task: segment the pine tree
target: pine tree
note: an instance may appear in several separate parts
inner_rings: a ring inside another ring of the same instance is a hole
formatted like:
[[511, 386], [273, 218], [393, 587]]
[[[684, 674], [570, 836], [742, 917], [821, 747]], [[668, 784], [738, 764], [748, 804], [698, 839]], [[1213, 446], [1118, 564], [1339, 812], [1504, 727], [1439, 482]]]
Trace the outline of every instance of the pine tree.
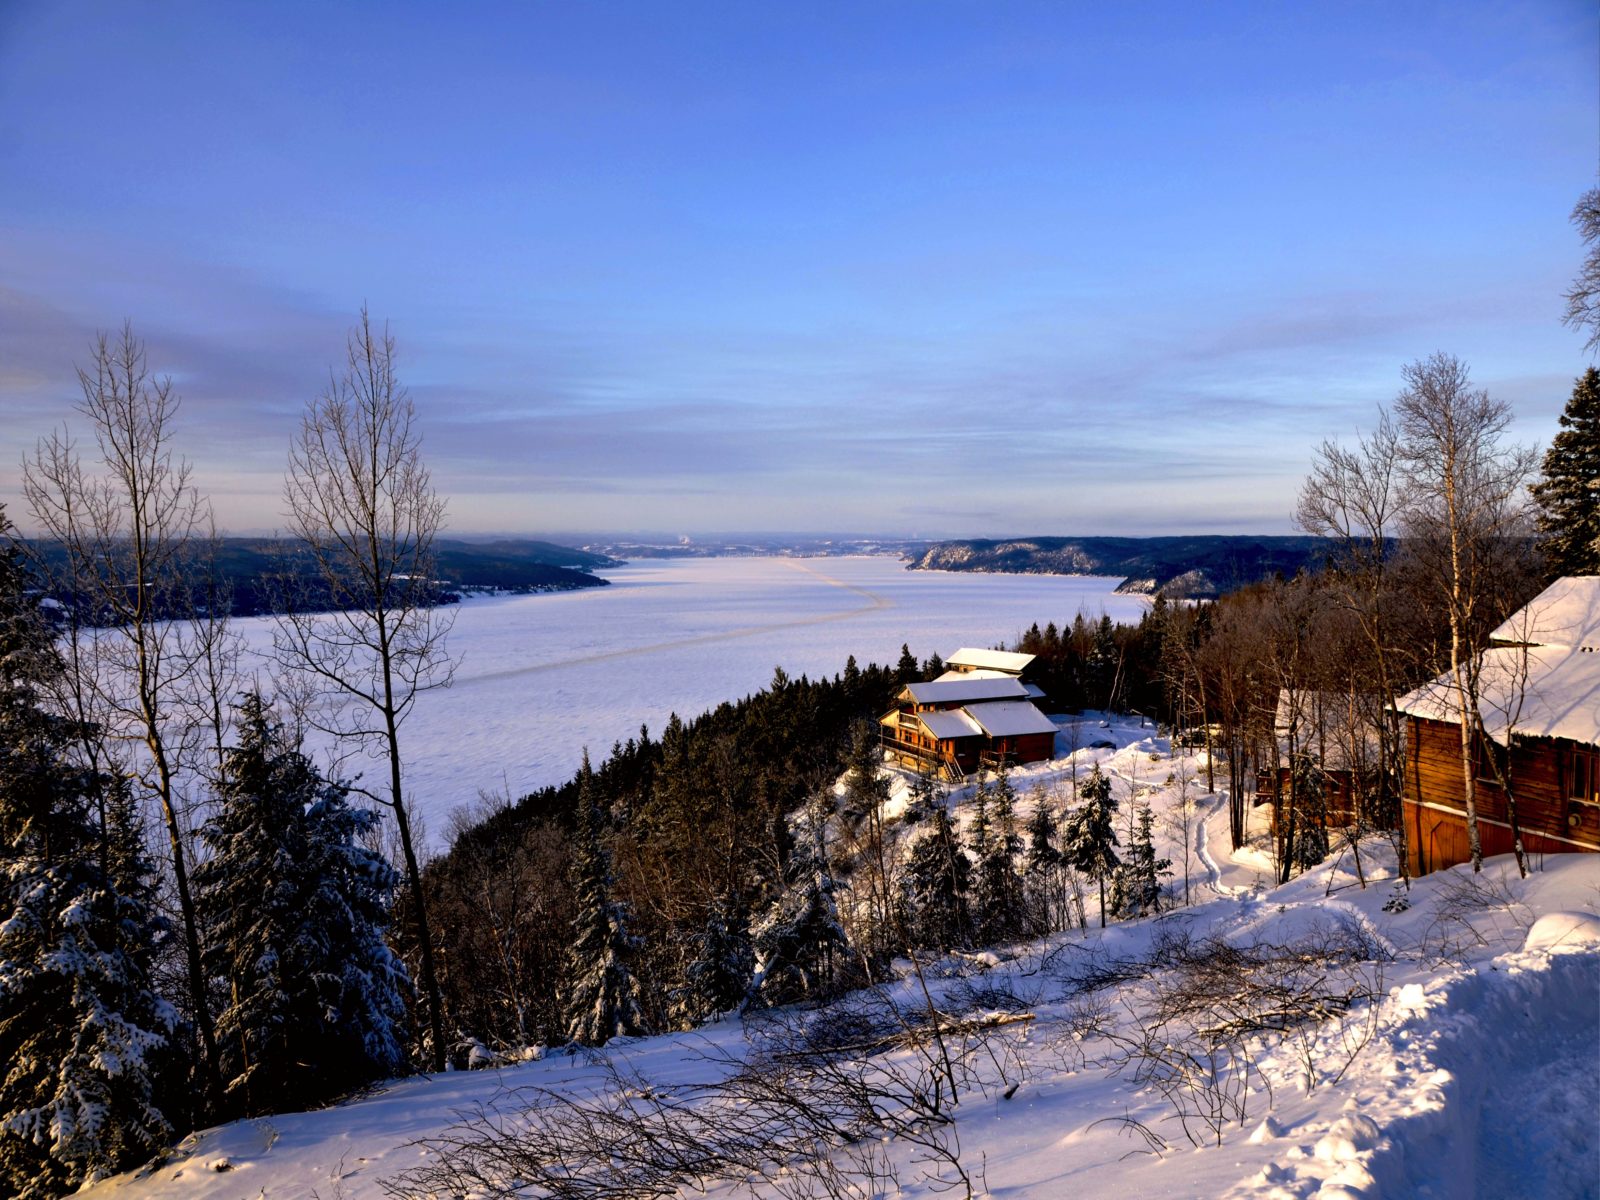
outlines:
[[738, 1007], [747, 996], [755, 965], [747, 912], [736, 897], [724, 897], [713, 902], [708, 908], [705, 923], [691, 938], [691, 957], [685, 972], [685, 985], [674, 997], [674, 1015], [691, 1026]]
[[309, 759], [295, 748], [260, 694], [250, 694], [236, 708], [237, 745], [228, 751], [215, 815], [199, 831], [212, 855], [193, 872], [208, 975], [226, 982], [226, 996], [215, 1023], [228, 1109], [243, 1116], [315, 1104], [395, 1072], [402, 1064], [407, 974], [384, 940], [398, 874], [363, 842], [379, 817], [350, 807], [345, 787], [324, 780]]
[[1543, 459], [1542, 479], [1530, 487], [1539, 509], [1538, 522], [1543, 538], [1543, 549], [1552, 575], [1600, 575], [1600, 370], [1590, 366], [1577, 382], [1560, 420], [1561, 429]]
[[883, 770], [884, 757], [877, 730], [873, 725], [863, 722], [853, 728], [845, 781], [844, 815], [854, 825], [869, 815], [881, 811], [881, 807], [890, 797], [890, 780]]
[[910, 652], [908, 643], [903, 643], [901, 654], [895, 668], [895, 677], [898, 684], [903, 685], [915, 682], [919, 679], [919, 664], [915, 656]]
[[835, 881], [827, 858], [825, 840], [826, 816], [822, 797], [810, 802], [794, 834], [794, 847], [785, 870], [783, 889], [752, 931], [758, 966], [757, 996], [768, 1005], [779, 1005], [825, 993], [843, 977], [849, 946], [837, 909]]
[[1022, 934], [1025, 915], [1022, 884], [1015, 861], [1022, 848], [1015, 818], [1015, 792], [1003, 761], [996, 770], [993, 786], [979, 788], [986, 796], [983, 837], [977, 846], [978, 868], [974, 891], [974, 906], [980, 941], [985, 944], [1012, 939]]
[[1140, 916], [1159, 912], [1163, 877], [1171, 877], [1171, 859], [1157, 858], [1153, 842], [1153, 815], [1147, 805], [1141, 805], [1137, 811], [1136, 824], [1123, 871], [1124, 891], [1119, 908], [1123, 915]]
[[933, 810], [930, 829], [912, 845], [904, 874], [909, 933], [917, 945], [946, 950], [968, 944], [971, 934], [971, 921], [968, 901], [972, 870], [971, 860], [962, 848], [946, 807], [941, 804]]
[[1093, 641], [1087, 662], [1087, 670], [1096, 701], [1102, 708], [1111, 709], [1115, 705], [1117, 686], [1117, 670], [1120, 658], [1115, 639], [1115, 631], [1109, 615], [1104, 615], [1093, 633]]
[[932, 764], [925, 761], [919, 761], [916, 772], [911, 779], [907, 804], [902, 819], [905, 825], [914, 826], [931, 817], [937, 810], [945, 807], [947, 793]]
[[1293, 808], [1292, 836], [1286, 849], [1291, 863], [1303, 871], [1320, 864], [1331, 853], [1327, 825], [1326, 785], [1322, 768], [1308, 753], [1297, 753], [1291, 765], [1291, 797]]
[[1071, 812], [1065, 824], [1063, 854], [1074, 869], [1097, 880], [1099, 886], [1101, 927], [1105, 928], [1107, 912], [1106, 884], [1112, 881], [1121, 861], [1115, 850], [1119, 845], [1114, 826], [1117, 803], [1112, 795], [1111, 780], [1095, 764], [1090, 778], [1079, 787], [1080, 806]]
[[573, 923], [573, 945], [569, 955], [569, 981], [566, 1004], [568, 1039], [580, 1045], [598, 1046], [615, 1037], [642, 1035], [650, 1030], [641, 1006], [641, 990], [630, 964], [641, 943], [628, 930], [630, 914], [626, 905], [614, 899], [610, 855], [603, 842], [603, 815], [594, 776], [585, 751], [579, 777], [578, 822], [574, 837], [573, 875], [578, 911]]
[[[170, 1137], [173, 1129], [158, 1102], [164, 1072], [174, 1072], [175, 1013], [149, 986], [150, 959], [165, 929], [137, 898], [119, 894], [104, 868], [100, 830], [89, 803], [94, 788], [110, 785], [73, 767], [68, 756], [78, 732], [42, 707], [42, 687], [59, 667], [50, 637], [27, 590], [21, 558], [0, 509], [0, 724], [0, 1193], [30, 1200], [58, 1195], [141, 1162]], [[128, 878], [148, 873], [148, 865], [129, 861]]]
[[1055, 914], [1058, 909], [1055, 901], [1062, 857], [1060, 850], [1054, 844], [1055, 822], [1047, 799], [1040, 788], [1034, 792], [1034, 811], [1028, 825], [1028, 843], [1024, 873], [1033, 929], [1040, 934], [1054, 932], [1056, 927]]

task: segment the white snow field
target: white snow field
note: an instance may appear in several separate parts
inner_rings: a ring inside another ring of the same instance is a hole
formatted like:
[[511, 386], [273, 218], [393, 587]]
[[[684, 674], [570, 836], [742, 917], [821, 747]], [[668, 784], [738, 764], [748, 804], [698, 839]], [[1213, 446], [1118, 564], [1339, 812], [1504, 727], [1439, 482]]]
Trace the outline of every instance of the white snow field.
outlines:
[[[935, 1134], [943, 1157], [903, 1131], [831, 1149], [829, 1161], [848, 1167], [871, 1149], [879, 1174], [846, 1182], [839, 1195], [928, 1199], [970, 1194], [983, 1197], [1252, 1198], [1593, 1198], [1600, 1194], [1600, 855], [1544, 856], [1526, 881], [1505, 858], [1424, 878], [1402, 891], [1386, 843], [1362, 844], [1363, 888], [1349, 852], [1278, 888], [1258, 847], [1230, 853], [1225, 797], [1205, 792], [1203, 754], [1179, 753], [1134, 719], [1086, 716], [1057, 740], [1058, 759], [1016, 772], [1024, 820], [1039, 796], [1054, 807], [1071, 801], [1071, 776], [1097, 763], [1112, 776], [1125, 816], [1130, 795], [1152, 805], [1180, 902], [1183, 852], [1173, 824], [1186, 789], [1201, 832], [1190, 841], [1190, 906], [1099, 930], [1092, 897], [1087, 931], [921, 964], [962, 1079], [962, 1093]], [[520, 1129], [536, 1103], [547, 1132], [586, 1104], [618, 1104], [642, 1132], [657, 1130], [661, 1105], [719, 1112], [733, 1128], [744, 1106], [718, 1090], [736, 1062], [750, 1056], [769, 1026], [732, 1017], [698, 1032], [613, 1043], [602, 1056], [554, 1054], [514, 1065], [400, 1081], [331, 1109], [238, 1122], [192, 1136], [162, 1164], [85, 1189], [96, 1200], [180, 1197], [195, 1200], [377, 1200], [402, 1173], [441, 1162], [435, 1139], [475, 1112]], [[935, 1054], [846, 1031], [844, 1059], [911, 1078], [937, 1067]], [[908, 961], [865, 1008], [915, 1024], [926, 1003]], [[711, 1177], [679, 1195], [807, 1195], [799, 1167], [778, 1181]], [[1225, 1001], [1157, 1028], [1150, 1017], [1160, 996], [1174, 1010], [1220, 989]], [[1208, 1081], [1199, 1052], [1204, 1037], [1237, 1053]], [[574, 1162], [580, 1172], [625, 1165], [597, 1145]], [[435, 1195], [511, 1195], [512, 1191], [437, 1188]], [[1214, 1029], [1229, 1021], [1249, 1028], [1218, 1043]], [[962, 1036], [959, 1023], [993, 1023], [984, 1033]], [[619, 1090], [607, 1063], [631, 1077]], [[903, 780], [888, 808], [904, 807]]]
[[[1078, 613], [1135, 622], [1148, 606], [1142, 597], [1113, 594], [1117, 578], [906, 571], [899, 560], [886, 556], [841, 558], [715, 558], [643, 563], [605, 572], [613, 586], [565, 593], [470, 599], [458, 608], [448, 646], [461, 659], [452, 687], [423, 695], [401, 731], [412, 809], [423, 817], [435, 845], [443, 838], [448, 814], [486, 792], [513, 797], [572, 778], [586, 746], [598, 762], [645, 723], [656, 737], [673, 711], [686, 719], [767, 686], [777, 665], [793, 676], [838, 673], [851, 653], [862, 663], [894, 664], [904, 642], [921, 658], [1011, 640], [1033, 623], [1069, 624]], [[271, 621], [253, 618], [236, 623], [250, 645], [260, 650], [271, 644]]]

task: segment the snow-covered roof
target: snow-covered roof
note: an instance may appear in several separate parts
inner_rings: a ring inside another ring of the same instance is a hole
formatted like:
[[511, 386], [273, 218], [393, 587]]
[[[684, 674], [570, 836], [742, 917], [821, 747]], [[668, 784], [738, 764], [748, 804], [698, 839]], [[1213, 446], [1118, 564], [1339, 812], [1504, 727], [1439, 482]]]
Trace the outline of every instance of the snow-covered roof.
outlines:
[[[1558, 646], [1493, 646], [1481, 655], [1479, 707], [1486, 733], [1504, 745], [1510, 736], [1561, 738], [1600, 746], [1600, 650], [1574, 649]], [[1459, 724], [1461, 716], [1451, 675], [1447, 672], [1396, 701], [1395, 707], [1406, 715]]]
[[921, 712], [915, 716], [932, 736], [940, 740], [950, 740], [978, 736], [982, 736], [984, 731], [971, 717], [965, 709]]
[[[1329, 770], [1356, 770], [1374, 764], [1379, 754], [1380, 730], [1373, 724], [1361, 703], [1362, 698], [1336, 692], [1280, 689], [1275, 720], [1275, 733], [1282, 748], [1287, 752], [1292, 732], [1297, 747], [1320, 757], [1323, 767]], [[1368, 699], [1375, 709], [1377, 696]]]
[[1600, 651], [1600, 576], [1568, 576], [1560, 578], [1492, 632], [1491, 640], [1496, 642], [1595, 649]]
[[944, 660], [946, 664], [974, 669], [998, 671], [1017, 676], [1035, 659], [1036, 655], [963, 647]]
[[1030, 702], [1024, 700], [973, 704], [961, 710], [979, 725], [992, 738], [1057, 732], [1057, 726]]
[[1024, 685], [1012, 675], [1007, 677], [975, 679], [966, 677], [923, 683], [908, 684], [901, 694], [902, 698], [908, 695], [917, 704], [962, 704], [987, 700], [1024, 699], [1028, 694]]
[[[986, 669], [975, 669], [970, 671], [961, 671], [951, 670], [945, 672], [932, 682], [948, 682], [954, 680], [993, 679], [1015, 678], [1009, 672]], [[1039, 686], [1024, 681], [1023, 686], [1029, 697], [1035, 700], [1044, 698], [1045, 692]]]

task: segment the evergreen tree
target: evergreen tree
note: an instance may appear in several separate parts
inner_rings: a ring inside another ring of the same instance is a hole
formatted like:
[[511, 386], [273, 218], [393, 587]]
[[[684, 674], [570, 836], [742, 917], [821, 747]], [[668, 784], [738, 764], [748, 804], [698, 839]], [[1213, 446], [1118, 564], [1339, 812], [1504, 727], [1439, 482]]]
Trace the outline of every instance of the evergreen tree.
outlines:
[[861, 721], [853, 729], [845, 781], [844, 814], [853, 826], [870, 814], [881, 811], [881, 807], [890, 797], [890, 780], [883, 770], [884, 758], [876, 726]]
[[913, 843], [904, 873], [909, 932], [915, 944], [945, 950], [966, 945], [970, 941], [971, 924], [968, 900], [972, 869], [971, 860], [962, 848], [945, 806], [941, 804], [933, 810], [930, 829]]
[[1115, 705], [1117, 685], [1117, 673], [1120, 657], [1115, 638], [1115, 631], [1109, 615], [1104, 615], [1095, 630], [1087, 664], [1090, 683], [1096, 701], [1103, 709], [1111, 709]]
[[603, 842], [603, 815], [593, 774], [585, 751], [579, 778], [578, 825], [574, 837], [573, 875], [578, 911], [573, 923], [573, 944], [569, 957], [569, 989], [566, 1003], [568, 1039], [583, 1046], [598, 1046], [615, 1037], [640, 1035], [649, 1031], [640, 1003], [641, 990], [630, 964], [640, 942], [629, 931], [628, 907], [614, 899], [610, 856]]
[[[173, 1133], [158, 1100], [163, 1072], [172, 1072], [176, 1014], [149, 987], [150, 959], [164, 929], [137, 897], [119, 894], [103, 865], [104, 845], [89, 799], [96, 788], [110, 784], [73, 767], [68, 756], [79, 731], [42, 707], [42, 687], [60, 667], [34, 599], [29, 596], [19, 551], [10, 540], [10, 527], [0, 509], [0, 728], [0, 1193], [29, 1200], [57, 1196], [143, 1161]], [[142, 884], [149, 865], [130, 860], [124, 864], [128, 879]]]
[[674, 998], [674, 1015], [689, 1025], [698, 1024], [719, 1014], [735, 1009], [747, 996], [755, 965], [747, 912], [736, 897], [724, 897], [709, 905], [704, 925], [691, 936], [691, 957], [685, 972], [685, 985]]
[[1135, 828], [1122, 874], [1124, 890], [1118, 909], [1125, 916], [1140, 916], [1159, 912], [1163, 878], [1172, 875], [1170, 859], [1157, 858], [1153, 842], [1153, 815], [1147, 805], [1141, 805], [1137, 812]]
[[903, 685], [918, 681], [919, 677], [919, 664], [915, 656], [910, 652], [908, 643], [903, 643], [901, 654], [895, 668], [895, 678], [898, 685]]
[[216, 1027], [226, 1103], [236, 1114], [256, 1114], [315, 1104], [397, 1071], [404, 1061], [405, 970], [385, 942], [397, 873], [362, 842], [379, 821], [375, 813], [350, 808], [345, 787], [324, 780], [309, 759], [294, 747], [260, 694], [250, 694], [236, 708], [237, 745], [227, 753], [216, 813], [199, 831], [212, 856], [193, 872], [208, 975], [227, 984]]
[[825, 847], [826, 815], [822, 796], [809, 803], [794, 834], [794, 847], [785, 870], [782, 890], [752, 932], [758, 967], [757, 995], [768, 1005], [781, 1005], [822, 993], [842, 978], [848, 946], [836, 903], [836, 888]]
[[1057, 908], [1054, 902], [1062, 859], [1061, 853], [1054, 843], [1055, 823], [1048, 801], [1040, 788], [1034, 792], [1034, 811], [1028, 825], [1028, 845], [1026, 854], [1024, 874], [1034, 930], [1040, 934], [1054, 932], [1056, 927], [1055, 914]]
[[1291, 798], [1293, 814], [1286, 852], [1291, 863], [1303, 871], [1320, 864], [1330, 852], [1327, 824], [1326, 785], [1322, 769], [1309, 753], [1297, 753], [1291, 765]]
[[917, 770], [911, 781], [907, 805], [902, 819], [906, 825], [913, 826], [930, 817], [938, 810], [945, 807], [947, 793], [932, 765], [925, 761], [919, 761]]
[[979, 788], [987, 795], [983, 838], [978, 844], [978, 869], [974, 892], [974, 905], [980, 941], [985, 944], [1016, 938], [1023, 932], [1025, 915], [1022, 882], [1016, 868], [1016, 859], [1021, 850], [1015, 815], [1015, 792], [1003, 761], [997, 768], [992, 786]]
[[1560, 420], [1561, 429], [1543, 458], [1542, 479], [1530, 487], [1539, 508], [1538, 522], [1543, 538], [1543, 548], [1552, 575], [1600, 575], [1600, 370], [1590, 366], [1578, 380]]
[[1096, 880], [1099, 886], [1101, 927], [1105, 928], [1107, 911], [1106, 884], [1111, 881], [1120, 863], [1116, 850], [1119, 845], [1114, 826], [1117, 803], [1112, 795], [1111, 780], [1101, 772], [1096, 763], [1089, 779], [1079, 787], [1080, 806], [1069, 815], [1063, 831], [1063, 855], [1073, 868]]

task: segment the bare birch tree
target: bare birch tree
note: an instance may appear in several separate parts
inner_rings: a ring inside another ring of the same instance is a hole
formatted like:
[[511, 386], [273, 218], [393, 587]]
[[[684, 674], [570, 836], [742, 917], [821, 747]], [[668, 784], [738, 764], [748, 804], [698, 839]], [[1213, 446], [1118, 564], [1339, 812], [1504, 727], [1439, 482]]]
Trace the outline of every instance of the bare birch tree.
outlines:
[[444, 646], [454, 615], [437, 606], [433, 548], [446, 511], [424, 463], [414, 407], [395, 373], [395, 342], [387, 330], [375, 331], [364, 308], [358, 326], [349, 334], [344, 371], [332, 373], [326, 392], [309, 404], [290, 453], [285, 490], [289, 528], [309, 557], [321, 606], [294, 602], [293, 589], [276, 623], [275, 650], [280, 664], [314, 681], [328, 704], [308, 717], [312, 725], [387, 762], [387, 788], [366, 793], [392, 810], [399, 835], [427, 1005], [432, 1069], [443, 1070], [445, 1050], [440, 996], [415, 839], [404, 786], [400, 731], [421, 692], [449, 684], [455, 666]]
[[1400, 875], [1409, 887], [1405, 823], [1399, 817], [1405, 770], [1401, 714], [1389, 704], [1408, 675], [1390, 618], [1396, 599], [1390, 563], [1401, 498], [1400, 434], [1388, 413], [1381, 411], [1377, 426], [1349, 448], [1327, 439], [1315, 451], [1310, 475], [1301, 488], [1296, 515], [1297, 524], [1309, 534], [1334, 539], [1338, 547], [1328, 578], [1329, 587], [1356, 621], [1369, 656], [1370, 679], [1383, 706], [1372, 715], [1379, 735], [1375, 796], [1357, 799], [1357, 817], [1368, 816], [1381, 825], [1393, 821]]
[[[179, 400], [170, 379], [150, 375], [144, 346], [126, 323], [117, 337], [101, 334], [93, 345], [90, 367], [77, 369], [83, 398], [77, 410], [90, 424], [103, 473], [90, 473], [65, 429], [42, 440], [24, 464], [24, 493], [36, 522], [61, 556], [60, 574], [73, 610], [70, 660], [75, 666], [69, 712], [103, 723], [109, 736], [143, 750], [133, 760], [140, 784], [161, 806], [183, 932], [190, 1007], [201, 1042], [204, 1085], [211, 1101], [219, 1096], [214, 1032], [200, 957], [200, 938], [189, 883], [189, 802], [183, 786], [186, 723], [177, 718], [197, 665], [192, 624], [177, 618], [194, 615], [193, 577], [211, 526], [209, 506], [194, 487], [188, 462], [174, 456], [172, 441]], [[99, 627], [84, 637], [84, 624]]]
[[1475, 783], [1474, 738], [1482, 736], [1477, 657], [1472, 653], [1474, 641], [1504, 613], [1497, 610], [1513, 540], [1529, 532], [1524, 491], [1538, 461], [1532, 448], [1501, 444], [1511, 420], [1510, 405], [1472, 387], [1466, 363], [1442, 352], [1403, 367], [1405, 387], [1395, 401], [1403, 521], [1410, 551], [1417, 557], [1422, 576], [1448, 619], [1449, 673], [1460, 719], [1460, 754], [1469, 849], [1474, 871], [1481, 870], [1482, 854]]

